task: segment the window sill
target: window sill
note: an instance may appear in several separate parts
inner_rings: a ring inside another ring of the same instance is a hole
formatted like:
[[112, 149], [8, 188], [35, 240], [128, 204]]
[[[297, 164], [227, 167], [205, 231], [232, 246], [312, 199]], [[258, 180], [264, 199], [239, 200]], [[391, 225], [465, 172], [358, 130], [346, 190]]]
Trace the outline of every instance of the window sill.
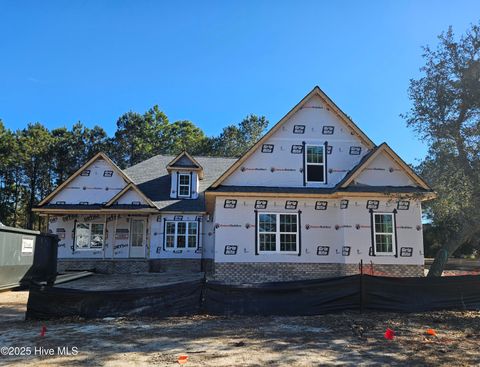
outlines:
[[198, 250], [198, 247], [195, 248], [191, 247], [189, 248], [165, 248], [165, 251], [173, 251], [171, 252], [180, 250], [182, 251], [185, 250], [190, 250], [194, 251]]
[[74, 250], [75, 252], [80, 251], [97, 251], [102, 250], [103, 252], [104, 248], [102, 247], [98, 248], [75, 248]]

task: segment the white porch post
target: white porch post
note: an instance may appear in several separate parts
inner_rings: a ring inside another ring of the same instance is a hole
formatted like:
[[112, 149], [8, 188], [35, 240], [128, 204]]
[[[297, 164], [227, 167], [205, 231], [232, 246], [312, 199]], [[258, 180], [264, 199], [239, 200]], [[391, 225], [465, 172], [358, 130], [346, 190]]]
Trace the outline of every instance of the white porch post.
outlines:
[[116, 240], [116, 233], [118, 217], [118, 214], [115, 214], [115, 218], [113, 234], [112, 249], [112, 260], [114, 259], [114, 255]]
[[108, 231], [107, 224], [107, 214], [105, 214], [104, 217], [104, 233], [103, 250], [103, 259], [105, 259], [105, 249], [106, 235]]

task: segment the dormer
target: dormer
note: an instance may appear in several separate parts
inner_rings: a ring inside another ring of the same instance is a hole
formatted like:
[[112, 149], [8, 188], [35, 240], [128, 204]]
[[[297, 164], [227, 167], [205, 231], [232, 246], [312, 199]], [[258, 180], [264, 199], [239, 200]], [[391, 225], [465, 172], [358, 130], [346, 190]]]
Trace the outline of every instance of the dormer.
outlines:
[[170, 197], [177, 199], [198, 199], [199, 181], [203, 179], [203, 167], [191, 156], [184, 150], [167, 165], [167, 170], [171, 177], [171, 184]]

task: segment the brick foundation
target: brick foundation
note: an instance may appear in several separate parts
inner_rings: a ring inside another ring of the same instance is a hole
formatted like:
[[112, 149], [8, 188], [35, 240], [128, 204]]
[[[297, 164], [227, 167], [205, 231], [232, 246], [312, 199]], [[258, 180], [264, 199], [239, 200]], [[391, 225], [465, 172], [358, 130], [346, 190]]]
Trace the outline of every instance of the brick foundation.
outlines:
[[93, 259], [62, 259], [57, 261], [57, 271], [61, 273], [67, 271], [83, 271], [85, 270], [103, 274], [121, 274], [136, 273], [159, 272], [165, 272], [169, 271], [176, 272], [198, 272], [202, 271], [202, 261], [204, 267], [203, 271], [211, 273], [213, 260], [207, 259], [202, 260], [198, 259], [117, 259], [113, 260]]
[[[252, 283], [299, 280], [334, 277], [359, 274], [359, 266], [355, 264], [327, 263], [214, 263], [214, 270], [213, 279], [223, 281], [227, 283]], [[373, 265], [373, 275], [384, 276], [404, 277], [423, 276], [423, 265]], [[372, 267], [364, 265], [364, 274], [370, 274]]]
[[396, 265], [374, 264], [372, 268], [372, 266], [368, 264], [364, 266], [364, 274], [379, 276], [402, 277], [424, 277], [424, 265]]
[[151, 259], [149, 261], [150, 265], [149, 272], [164, 272], [168, 271], [185, 272], [201, 272], [201, 259]]
[[[58, 272], [87, 270], [105, 274], [144, 273], [149, 272], [198, 272], [203, 271], [213, 279], [223, 281], [227, 283], [252, 283], [311, 279], [343, 276], [357, 274], [359, 273], [359, 266], [355, 264], [327, 263], [215, 263], [210, 259], [117, 259], [113, 260], [93, 259], [63, 259], [58, 261], [57, 267]], [[374, 264], [373, 267], [367, 263], [363, 269], [364, 273], [379, 276], [408, 277], [417, 277], [424, 276], [424, 265], [392, 265]]]
[[138, 273], [149, 272], [149, 267], [148, 260], [144, 259], [119, 259], [115, 260], [91, 259], [65, 259], [57, 261], [57, 272], [74, 271], [81, 271], [85, 270], [103, 274], [115, 274]]

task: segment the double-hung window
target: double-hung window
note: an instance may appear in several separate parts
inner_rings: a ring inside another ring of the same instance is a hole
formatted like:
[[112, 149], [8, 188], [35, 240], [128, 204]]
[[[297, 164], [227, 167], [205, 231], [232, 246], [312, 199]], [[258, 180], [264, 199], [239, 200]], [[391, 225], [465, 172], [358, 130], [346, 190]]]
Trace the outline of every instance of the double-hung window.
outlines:
[[165, 248], [168, 249], [193, 249], [197, 248], [198, 244], [198, 222], [194, 221], [166, 221], [165, 228]]
[[298, 254], [299, 245], [298, 244], [298, 214], [282, 213], [258, 213], [258, 228], [257, 232], [258, 248], [258, 253], [283, 253]]
[[375, 255], [395, 255], [395, 219], [393, 213], [374, 213], [374, 227], [373, 229], [374, 233], [374, 237]]
[[186, 174], [180, 173], [178, 177], [178, 196], [181, 197], [188, 197], [190, 196], [191, 184], [191, 178], [190, 174]]
[[75, 232], [75, 248], [78, 250], [103, 249], [105, 234], [104, 227], [104, 223], [76, 223]]
[[325, 145], [306, 145], [305, 157], [306, 183], [325, 183], [326, 174], [325, 171]]

